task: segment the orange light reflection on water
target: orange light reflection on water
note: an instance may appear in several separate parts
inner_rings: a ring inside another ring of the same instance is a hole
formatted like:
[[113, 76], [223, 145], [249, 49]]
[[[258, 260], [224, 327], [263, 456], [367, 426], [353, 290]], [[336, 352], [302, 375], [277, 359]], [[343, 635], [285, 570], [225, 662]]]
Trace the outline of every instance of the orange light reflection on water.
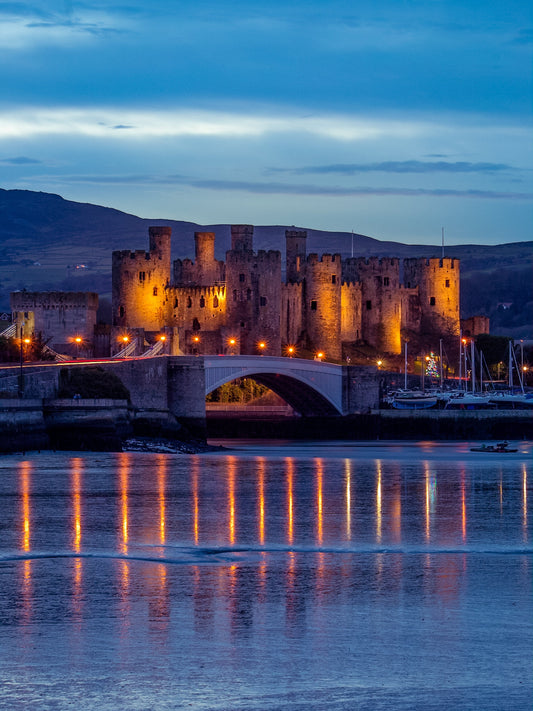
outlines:
[[351, 540], [351, 534], [352, 536], [351, 527], [351, 462], [348, 458], [345, 461], [345, 492], [346, 514], [346, 536], [347, 540]]
[[161, 544], [165, 544], [166, 540], [166, 488], [167, 466], [167, 461], [166, 457], [160, 455], [157, 459], [157, 480], [158, 492], [159, 514], [159, 535]]
[[287, 476], [287, 540], [289, 545], [292, 545], [294, 540], [294, 504], [293, 497], [294, 475], [294, 459], [289, 457], [285, 459]]
[[[21, 517], [22, 530], [21, 541], [21, 547], [24, 552], [30, 552], [31, 548], [31, 509], [30, 496], [32, 467], [31, 463], [27, 461], [22, 461], [19, 466], [20, 472], [20, 482], [22, 506]], [[21, 595], [23, 618], [26, 624], [31, 619], [33, 607], [32, 570], [32, 561], [28, 559], [23, 561]]]
[[317, 541], [320, 546], [323, 542], [323, 462], [320, 458], [315, 460], [316, 468], [316, 497], [317, 501], [316, 505], [317, 515]]
[[524, 463], [522, 466], [522, 489], [523, 511], [523, 537], [524, 541], [528, 541], [528, 523], [527, 500], [527, 471], [526, 466]]
[[191, 461], [192, 463], [192, 476], [193, 512], [193, 535], [195, 544], [198, 545], [200, 536], [199, 527], [199, 476], [200, 464], [197, 457], [193, 457]]
[[380, 460], [376, 460], [377, 481], [376, 486], [376, 541], [379, 543], [382, 539], [382, 465]]
[[265, 475], [266, 461], [264, 457], [257, 457], [258, 471], [258, 490], [259, 512], [259, 529], [258, 533], [259, 537], [259, 542], [262, 546], [265, 541]]
[[237, 458], [233, 456], [229, 456], [227, 459], [228, 463], [228, 497], [229, 519], [229, 540], [230, 544], [234, 544], [236, 535], [235, 504], [235, 480], [237, 465]]

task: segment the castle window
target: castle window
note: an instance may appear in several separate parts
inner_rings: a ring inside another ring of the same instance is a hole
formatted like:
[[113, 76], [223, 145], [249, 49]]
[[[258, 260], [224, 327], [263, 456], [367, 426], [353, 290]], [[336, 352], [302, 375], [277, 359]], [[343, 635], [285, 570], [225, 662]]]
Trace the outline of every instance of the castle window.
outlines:
[[153, 290], [153, 296], [157, 296], [158, 292], [158, 288], [156, 287], [154, 287]]
[[175, 298], [174, 301], [174, 308], [177, 308], [178, 306], [178, 298]]
[[124, 317], [125, 314], [125, 310], [123, 306], [120, 306], [119, 309], [119, 317]]
[[146, 273], [144, 271], [140, 271], [142, 272], [139, 272], [139, 282], [142, 283], [145, 281], [146, 277]]
[[241, 273], [240, 275], [239, 273], [239, 282], [243, 283], [245, 280], [245, 274]]
[[336, 284], [336, 276], [335, 274], [331, 276], [331, 282], [332, 284]]
[[267, 301], [266, 297], [261, 296], [259, 302], [260, 302], [260, 306], [266, 306]]
[[435, 306], [436, 300], [434, 296], [431, 296], [429, 302], [430, 306]]
[[213, 308], [218, 308], [219, 303], [218, 301], [218, 297], [215, 295], [213, 299]]
[[310, 309], [316, 311], [317, 309], [317, 302], [316, 300], [312, 300], [310, 304]]
[[450, 281], [451, 280], [447, 279], [445, 281], [445, 287], [448, 288], [450, 287]]
[[205, 299], [203, 295], [202, 295], [199, 302], [200, 308], [204, 308], [205, 306]]
[[245, 328], [245, 322], [241, 321], [240, 323], [240, 327], [243, 328]]
[[387, 276], [383, 278], [383, 285], [385, 286], [389, 286], [389, 276], [388, 278]]
[[366, 310], [371, 310], [372, 308], [372, 304], [371, 300], [367, 300], [366, 303]]
[[193, 331], [199, 331], [200, 329], [200, 324], [197, 318], [195, 317], [193, 320], [193, 322], [192, 327]]
[[188, 297], [187, 302], [187, 308], [191, 308], [192, 306], [192, 298], [190, 297]]

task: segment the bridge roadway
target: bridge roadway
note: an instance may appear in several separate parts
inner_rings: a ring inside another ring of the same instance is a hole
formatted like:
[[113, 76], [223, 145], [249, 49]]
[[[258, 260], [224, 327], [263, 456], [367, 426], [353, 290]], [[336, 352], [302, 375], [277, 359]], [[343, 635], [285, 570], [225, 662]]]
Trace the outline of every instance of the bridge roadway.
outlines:
[[[375, 367], [337, 365], [321, 361], [282, 357], [256, 356], [178, 356], [157, 355], [147, 358], [105, 359], [64, 363], [24, 364], [24, 398], [48, 398], [57, 396], [60, 372], [65, 369], [100, 366], [116, 374], [130, 391], [132, 405], [139, 410], [169, 412], [179, 419], [205, 419], [205, 396], [223, 384], [245, 376], [265, 385], [278, 394], [302, 416], [337, 416], [366, 411], [379, 405], [379, 376]], [[20, 370], [18, 366], [0, 366], [0, 391], [17, 393]]]

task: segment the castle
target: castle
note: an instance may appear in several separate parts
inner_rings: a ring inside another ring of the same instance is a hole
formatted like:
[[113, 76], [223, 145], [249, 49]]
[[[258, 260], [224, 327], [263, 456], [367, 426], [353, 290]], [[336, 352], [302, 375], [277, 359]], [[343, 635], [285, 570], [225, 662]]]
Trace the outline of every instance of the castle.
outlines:
[[152, 341], [165, 334], [168, 352], [190, 354], [250, 354], [281, 355], [290, 347], [322, 352], [330, 360], [342, 360], [344, 345], [366, 343], [384, 353], [400, 354], [402, 346], [402, 331], [424, 334], [459, 334], [459, 261], [455, 259], [341, 258], [340, 254], [306, 254], [307, 232], [298, 230], [286, 230], [285, 277], [283, 281], [281, 252], [253, 250], [253, 226], [234, 224], [231, 228], [231, 247], [224, 261], [215, 260], [215, 233], [195, 232], [195, 261], [188, 259], [171, 262], [171, 229], [167, 227], [149, 227], [149, 251], [115, 251], [112, 258], [112, 298], [113, 320], [112, 341], [118, 343], [124, 333]]

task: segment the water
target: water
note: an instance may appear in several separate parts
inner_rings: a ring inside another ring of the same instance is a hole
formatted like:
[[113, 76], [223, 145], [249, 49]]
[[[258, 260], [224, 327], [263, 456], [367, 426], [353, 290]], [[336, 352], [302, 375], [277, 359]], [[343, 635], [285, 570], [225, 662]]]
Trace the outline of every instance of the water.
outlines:
[[0, 708], [5, 709], [313, 709], [531, 709], [533, 702], [533, 631], [531, 495], [532, 444], [522, 444], [514, 455], [471, 454], [467, 445], [442, 444], [238, 443], [234, 451], [194, 456], [136, 453], [83, 455], [63, 453], [3, 457], [0, 461]]

